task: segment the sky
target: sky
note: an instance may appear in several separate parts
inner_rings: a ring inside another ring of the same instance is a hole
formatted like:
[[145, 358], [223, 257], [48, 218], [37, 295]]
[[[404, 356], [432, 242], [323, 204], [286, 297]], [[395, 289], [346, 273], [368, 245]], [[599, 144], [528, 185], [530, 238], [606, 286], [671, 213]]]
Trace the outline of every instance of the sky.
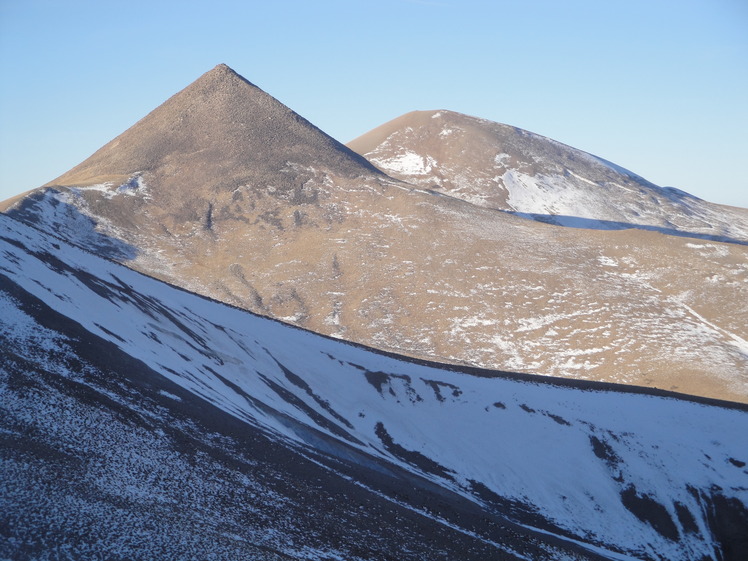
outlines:
[[748, 0], [324, 0], [164, 1], [0, 0], [0, 200], [39, 186], [61, 175], [218, 63], [224, 63], [341, 142], [346, 142], [389, 120], [412, 110], [448, 109], [520, 127], [586, 151], [624, 167], [661, 186], [673, 186], [713, 202], [748, 208]]

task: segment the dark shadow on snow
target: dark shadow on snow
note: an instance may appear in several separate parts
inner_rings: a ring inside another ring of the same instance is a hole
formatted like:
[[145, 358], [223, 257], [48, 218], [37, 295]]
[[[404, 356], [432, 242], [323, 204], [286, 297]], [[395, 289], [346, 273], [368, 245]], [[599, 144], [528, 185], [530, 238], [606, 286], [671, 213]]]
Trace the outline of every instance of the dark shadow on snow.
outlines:
[[53, 188], [33, 193], [5, 213], [9, 217], [64, 240], [105, 258], [121, 262], [135, 259], [139, 252], [138, 248], [104, 233], [97, 228], [97, 222], [89, 216], [82, 213], [78, 208], [55, 197], [59, 192]]
[[617, 230], [636, 229], [657, 232], [666, 235], [741, 245], [748, 245], [748, 241], [721, 235], [684, 231], [673, 228], [607, 220], [593, 219], [567, 215], [557, 215], [526, 213], [514, 211], [501, 211], [512, 215], [554, 225], [582, 229], [605, 230]]

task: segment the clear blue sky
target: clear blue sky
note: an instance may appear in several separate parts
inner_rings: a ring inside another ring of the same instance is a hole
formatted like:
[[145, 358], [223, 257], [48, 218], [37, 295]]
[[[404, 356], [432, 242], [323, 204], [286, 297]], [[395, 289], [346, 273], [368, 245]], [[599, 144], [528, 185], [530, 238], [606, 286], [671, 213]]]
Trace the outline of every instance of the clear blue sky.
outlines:
[[0, 0], [0, 200], [40, 185], [65, 172], [216, 64], [224, 62], [343, 143], [400, 114], [417, 109], [449, 109], [529, 129], [617, 163], [662, 186], [674, 186], [715, 202], [748, 207], [748, 0], [353, 0], [173, 1], [109, 0], [85, 1]]

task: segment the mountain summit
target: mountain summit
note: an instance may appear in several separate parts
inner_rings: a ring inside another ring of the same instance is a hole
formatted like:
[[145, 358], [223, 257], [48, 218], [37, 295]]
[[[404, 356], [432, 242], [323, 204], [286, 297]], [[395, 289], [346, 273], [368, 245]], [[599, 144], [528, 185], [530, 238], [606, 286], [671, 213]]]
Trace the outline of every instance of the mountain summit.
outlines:
[[[519, 372], [648, 386], [739, 401], [748, 401], [748, 342], [744, 333], [748, 307], [745, 245], [712, 241], [712, 231], [699, 240], [660, 233], [683, 234], [680, 220], [691, 220], [686, 207], [674, 205], [654, 231], [569, 228], [528, 219], [528, 207], [500, 207], [523, 193], [549, 200], [559, 192], [585, 206], [589, 192], [606, 191], [606, 209], [626, 207], [628, 188], [646, 190], [632, 199], [641, 202], [651, 186], [588, 155], [529, 133], [457, 114], [430, 112], [408, 117], [403, 138], [387, 131], [372, 144], [378, 151], [364, 150], [380, 168], [389, 160], [432, 166], [422, 181], [412, 172], [393, 179], [222, 64], [217, 66], [67, 173], [18, 201], [7, 211], [10, 216], [173, 285], [323, 334], [419, 358]], [[514, 190], [503, 200], [499, 181], [482, 181], [497, 176]], [[544, 222], [561, 221], [548, 209]], [[593, 215], [587, 221], [620, 220]]]
[[[97, 230], [129, 244], [133, 251], [113, 250], [93, 232], [84, 233], [89, 245], [93, 243], [100, 250], [107, 246], [110, 257], [142, 255], [164, 243], [180, 246], [193, 234], [210, 233], [225, 223], [228, 230], [238, 222], [284, 223], [277, 205], [315, 203], [322, 187], [385, 178], [372, 164], [322, 131], [222, 63], [182, 90], [71, 170], [37, 190], [14, 206], [10, 213], [31, 222], [53, 222], [55, 231], [80, 237], [85, 221], [79, 214], [92, 217]], [[66, 199], [63, 209], [43, 203], [50, 196]], [[301, 220], [301, 213], [291, 211], [291, 220]], [[165, 234], [171, 241], [156, 241]]]
[[668, 234], [748, 244], [748, 211], [710, 203], [673, 188], [662, 188], [623, 168], [596, 156], [523, 129], [445, 110], [410, 112], [380, 126], [348, 143], [349, 147], [366, 157], [386, 173], [401, 180], [476, 204], [563, 226], [612, 230], [634, 228], [653, 230]]
[[288, 162], [303, 166], [327, 167], [352, 177], [376, 172], [370, 164], [224, 64], [220, 64], [168, 100], [122, 134], [104, 146], [83, 162], [46, 185], [88, 185], [110, 180], [114, 175], [123, 180], [139, 173], [159, 179], [158, 184], [165, 190], [176, 189], [182, 195], [193, 186], [204, 192], [232, 190], [248, 179], [272, 181]]

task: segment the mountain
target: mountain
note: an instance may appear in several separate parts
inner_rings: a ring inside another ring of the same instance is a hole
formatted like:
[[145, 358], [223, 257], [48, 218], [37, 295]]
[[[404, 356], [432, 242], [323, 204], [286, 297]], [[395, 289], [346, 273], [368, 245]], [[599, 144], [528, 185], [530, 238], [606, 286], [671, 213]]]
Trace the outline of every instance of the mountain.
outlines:
[[[351, 151], [225, 65], [220, 64], [170, 99], [82, 163], [48, 184], [85, 186], [110, 181], [125, 181], [137, 175], [146, 176], [157, 188], [150, 195], [156, 197], [192, 197], [225, 192], [232, 193], [249, 179], [257, 184], [265, 181], [269, 186], [287, 176], [290, 168], [317, 168], [353, 178], [378, 173], [369, 162]], [[165, 204], [160, 200], [155, 200], [154, 205]]]
[[[388, 176], [226, 67], [218, 65], [68, 173], [6, 206], [7, 215], [171, 284], [267, 316], [334, 337], [422, 359], [535, 374], [645, 386], [748, 403], [748, 343], [744, 327], [748, 316], [747, 247], [740, 242], [737, 228], [719, 231], [721, 241], [680, 235], [674, 214], [669, 223], [642, 229], [608, 230], [559, 227], [458, 197], [451, 191], [410, 183]], [[558, 163], [603, 189], [611, 206], [619, 193], [600, 178], [644, 187], [641, 181], [600, 162], [597, 175], [586, 175], [591, 156], [575, 156], [587, 167]], [[550, 145], [560, 156], [578, 153], [532, 136], [527, 148]], [[484, 122], [476, 124], [472, 136], [493, 128]], [[533, 151], [512, 158], [538, 159]]]
[[518, 128], [448, 111], [413, 111], [382, 125], [350, 142], [348, 146], [368, 159], [392, 177], [482, 206], [510, 212], [553, 224], [583, 228], [610, 229], [642, 228], [669, 234], [733, 243], [748, 244], [748, 210], [712, 204], [674, 188], [662, 188], [615, 164], [547, 138]]
[[415, 361], [325, 337], [174, 288], [6, 216], [0, 216], [0, 393], [2, 453], [0, 557], [13, 559], [82, 558], [142, 559], [175, 558], [406, 560], [629, 560], [739, 560], [748, 547], [745, 530], [748, 525], [748, 406], [637, 388], [539, 377]]
[[224, 65], [218, 65], [70, 171], [49, 183], [47, 187], [72, 186], [87, 188], [74, 191], [80, 205], [89, 205], [89, 214], [100, 215], [115, 228], [126, 229], [146, 228], [139, 241], [165, 236], [171, 238], [207, 233], [222, 223], [253, 220], [271, 224], [280, 221], [274, 201], [288, 201], [295, 205], [316, 200], [318, 183], [331, 180], [329, 176], [340, 176], [341, 182], [383, 175], [370, 164]]

